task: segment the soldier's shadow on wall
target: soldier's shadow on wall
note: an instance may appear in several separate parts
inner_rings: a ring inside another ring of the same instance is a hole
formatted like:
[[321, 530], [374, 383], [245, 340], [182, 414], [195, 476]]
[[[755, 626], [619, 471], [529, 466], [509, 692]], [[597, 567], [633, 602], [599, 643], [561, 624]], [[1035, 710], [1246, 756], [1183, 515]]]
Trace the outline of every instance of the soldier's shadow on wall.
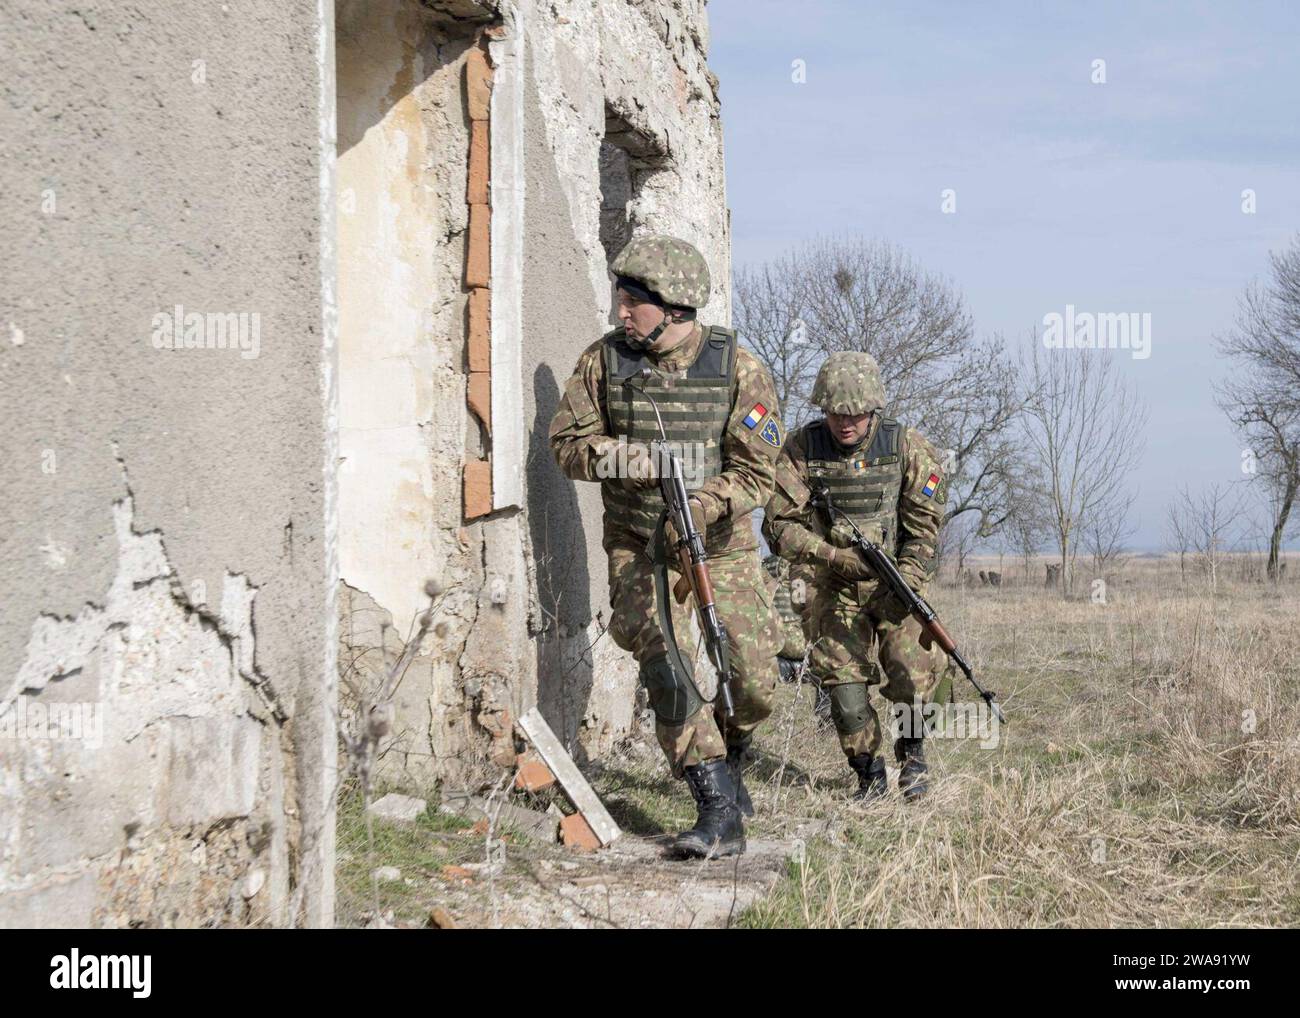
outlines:
[[548, 442], [549, 425], [561, 395], [552, 368], [543, 363], [536, 368], [533, 375], [535, 417], [531, 426], [526, 468], [530, 534], [535, 564], [541, 632], [536, 640], [539, 709], [566, 748], [582, 764], [586, 756], [576, 737], [588, 709], [594, 678], [592, 651], [587, 642], [591, 620], [591, 584], [588, 569], [588, 544], [581, 517], [575, 482], [565, 477], [553, 459]]

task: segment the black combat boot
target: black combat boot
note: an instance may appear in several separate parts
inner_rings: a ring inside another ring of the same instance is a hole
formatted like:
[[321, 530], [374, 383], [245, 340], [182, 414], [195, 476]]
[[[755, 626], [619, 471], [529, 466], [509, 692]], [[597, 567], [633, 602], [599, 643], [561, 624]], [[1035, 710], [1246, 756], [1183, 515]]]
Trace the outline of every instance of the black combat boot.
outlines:
[[750, 741], [747, 737], [743, 742], [728, 745], [726, 758], [736, 792], [736, 803], [745, 817], [754, 817], [754, 810], [751, 798], [743, 780], [743, 769], [749, 762], [749, 749]]
[[926, 779], [927, 768], [924, 757], [922, 738], [911, 738], [901, 737], [896, 739], [894, 748], [896, 759], [900, 765], [899, 782], [899, 789], [907, 801], [918, 799], [928, 791]]
[[802, 659], [790, 658], [778, 655], [777, 660], [780, 680], [786, 683], [790, 683], [796, 680], [798, 671], [802, 663]]
[[679, 835], [674, 841], [672, 847], [674, 854], [683, 857], [722, 857], [744, 853], [745, 843], [742, 816], [735, 800], [735, 789], [728, 763], [723, 759], [685, 768], [685, 778], [697, 805], [698, 817], [695, 827]]
[[849, 764], [858, 777], [858, 787], [853, 796], [857, 802], [870, 802], [888, 794], [888, 786], [885, 763], [882, 757], [864, 753], [848, 757]]

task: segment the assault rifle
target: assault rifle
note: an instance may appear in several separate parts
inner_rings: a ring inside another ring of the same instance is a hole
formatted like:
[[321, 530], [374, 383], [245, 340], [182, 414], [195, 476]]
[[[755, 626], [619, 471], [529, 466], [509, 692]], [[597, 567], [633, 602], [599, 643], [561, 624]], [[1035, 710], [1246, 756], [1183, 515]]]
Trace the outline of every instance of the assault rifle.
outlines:
[[933, 608], [911, 588], [899, 572], [894, 562], [881, 547], [867, 538], [848, 515], [833, 505], [828, 487], [822, 485], [812, 496], [813, 505], [825, 510], [829, 525], [834, 526], [836, 515], [850, 527], [852, 544], [859, 550], [868, 565], [923, 627], [923, 631], [936, 643], [959, 668], [1001, 723], [1006, 724], [1006, 717], [994, 699], [996, 695], [993, 691], [985, 690], [975, 678], [972, 669], [957, 649], [955, 642], [940, 623]]
[[[652, 539], [652, 555], [655, 560], [655, 590], [659, 623], [668, 644], [672, 665], [693, 682], [693, 671], [680, 653], [672, 623], [667, 580], [666, 555], [676, 552], [683, 577], [673, 589], [680, 604], [684, 602], [687, 595], [694, 594], [698, 620], [710, 662], [718, 673], [718, 688], [725, 716], [731, 718], [735, 713], [730, 684], [731, 673], [728, 637], [716, 609], [703, 538], [695, 526], [690, 511], [681, 458], [675, 453], [669, 443], [657, 403], [643, 386], [653, 373], [647, 368], [624, 382], [630, 386], [635, 377], [643, 383], [637, 390], [652, 404], [661, 438], [651, 444], [652, 456], [666, 509]], [[676, 548], [666, 548], [666, 524], [670, 520], [679, 540]]]

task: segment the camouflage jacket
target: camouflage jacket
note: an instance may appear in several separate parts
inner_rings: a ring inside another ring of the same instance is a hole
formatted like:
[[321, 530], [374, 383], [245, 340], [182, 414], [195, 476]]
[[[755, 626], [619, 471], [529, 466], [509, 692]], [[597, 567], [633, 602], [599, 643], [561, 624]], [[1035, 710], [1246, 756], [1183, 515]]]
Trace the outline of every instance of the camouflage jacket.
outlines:
[[[832, 549], [848, 545], [842, 526], [832, 532], [825, 523], [823, 513], [810, 505], [809, 473], [807, 465], [809, 423], [788, 438], [779, 461], [773, 494], [766, 507], [763, 534], [772, 549], [791, 562], [818, 566], [819, 582], [826, 579]], [[923, 591], [934, 568], [946, 490], [937, 449], [915, 429], [903, 428], [900, 445], [903, 472], [902, 487], [898, 500], [897, 547], [884, 549], [894, 555], [900, 572], [917, 591]], [[858, 584], [858, 599], [871, 596], [878, 584], [874, 579]], [[858, 450], [870, 444], [881, 419], [877, 416]]]
[[[754, 510], [764, 505], [771, 495], [777, 460], [785, 433], [780, 423], [774, 385], [766, 368], [749, 351], [737, 346], [730, 407], [722, 446], [723, 472], [707, 479], [691, 494], [704, 508], [707, 527], [706, 545], [710, 553], [757, 548], [752, 518]], [[583, 350], [549, 427], [549, 443], [556, 461], [567, 478], [615, 485], [619, 481], [606, 479], [599, 470], [602, 459], [617, 454], [619, 440], [612, 436], [606, 397], [604, 348], [605, 336]], [[655, 358], [658, 368], [670, 372], [685, 372], [700, 352], [706, 328], [698, 326], [678, 347]], [[604, 520], [604, 544], [607, 549], [618, 536], [638, 540], [637, 536], [610, 520], [607, 513]], [[755, 421], [752, 415], [761, 407], [764, 413]]]

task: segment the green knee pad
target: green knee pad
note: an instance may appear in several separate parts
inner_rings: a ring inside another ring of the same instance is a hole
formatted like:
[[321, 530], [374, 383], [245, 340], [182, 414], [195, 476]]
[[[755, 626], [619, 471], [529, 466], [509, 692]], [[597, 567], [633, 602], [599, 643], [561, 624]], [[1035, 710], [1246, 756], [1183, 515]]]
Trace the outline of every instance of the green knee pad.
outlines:
[[868, 689], [865, 683], [836, 684], [829, 688], [832, 719], [837, 732], [843, 734], [856, 733], [867, 726], [869, 715]]
[[941, 704], [952, 700], [952, 678], [950, 673], [946, 670], [928, 701]]
[[703, 702], [690, 676], [679, 676], [670, 664], [666, 654], [647, 659], [642, 665], [640, 671], [640, 681], [647, 690], [649, 703], [659, 722], [668, 725], [679, 725], [701, 709]]

